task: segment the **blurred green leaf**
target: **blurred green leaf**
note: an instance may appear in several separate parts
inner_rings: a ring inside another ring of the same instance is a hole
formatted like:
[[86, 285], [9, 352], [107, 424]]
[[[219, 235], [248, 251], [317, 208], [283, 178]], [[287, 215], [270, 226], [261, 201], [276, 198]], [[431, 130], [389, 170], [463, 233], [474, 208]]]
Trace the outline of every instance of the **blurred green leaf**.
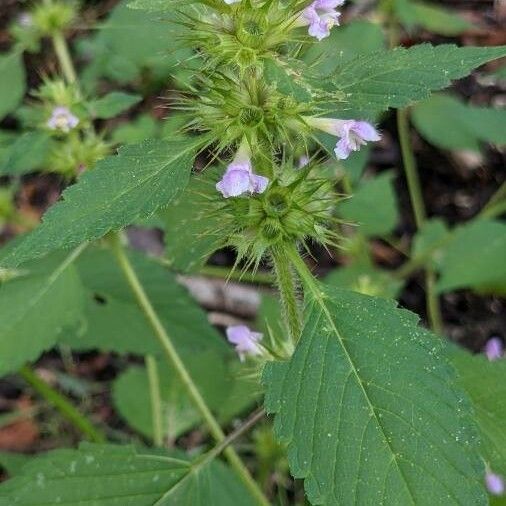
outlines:
[[467, 105], [454, 97], [446, 95], [435, 95], [430, 98], [415, 105], [412, 111], [413, 122], [419, 132], [431, 143], [444, 149], [467, 149], [480, 152], [480, 142], [488, 142], [500, 145], [506, 144], [506, 130], [503, 126], [506, 122], [506, 110]]
[[92, 115], [97, 118], [108, 119], [116, 116], [125, 111], [143, 99], [140, 95], [136, 95], [114, 91], [104, 96], [93, 101], [88, 104]]
[[0, 175], [21, 175], [43, 167], [47, 160], [51, 147], [51, 139], [49, 134], [45, 132], [36, 131], [32, 132], [26, 132], [13, 141], [11, 145], [3, 151], [0, 161]]
[[14, 111], [20, 103], [24, 96], [26, 88], [26, 79], [25, 70], [22, 58], [22, 53], [16, 51], [0, 55], [0, 120], [8, 114]]
[[435, 288], [441, 293], [461, 288], [473, 288], [481, 292], [489, 292], [502, 294], [506, 293], [506, 264], [505, 260], [506, 244], [506, 223], [490, 220], [477, 220], [459, 227], [453, 232], [453, 236], [442, 251], [442, 256], [437, 267], [440, 273], [440, 277]]
[[117, 144], [134, 144], [152, 138], [159, 137], [158, 132], [160, 125], [153, 117], [148, 114], [143, 114], [133, 120], [118, 126], [112, 133], [112, 141]]
[[414, 236], [411, 255], [411, 260], [423, 264], [432, 264], [435, 256], [440, 256], [440, 251], [449, 239], [450, 233], [445, 223], [441, 219], [437, 219], [428, 220]]
[[395, 12], [401, 23], [409, 30], [417, 26], [424, 28], [434, 33], [449, 36], [453, 36], [458, 35], [474, 27], [474, 25], [463, 18], [456, 12], [434, 4], [410, 0], [394, 0]]
[[0, 285], [0, 367], [0, 376], [17, 370], [26, 363], [37, 359], [42, 352], [51, 348], [66, 330], [82, 320], [84, 309], [84, 295], [81, 283], [73, 264], [75, 252], [69, 253], [58, 253], [39, 261], [23, 265], [20, 269], [19, 276]]
[[371, 179], [363, 181], [351, 198], [340, 203], [338, 207], [338, 211], [341, 217], [346, 220], [359, 225], [360, 232], [368, 236], [379, 236], [388, 234], [394, 229], [398, 221], [399, 216], [396, 195], [393, 185], [394, 173], [390, 171], [381, 174]]
[[403, 286], [404, 282], [393, 277], [388, 271], [376, 268], [371, 265], [353, 264], [348, 266], [336, 268], [327, 275], [324, 280], [327, 285], [349, 290], [367, 295], [376, 296], [391, 299], [397, 298]]

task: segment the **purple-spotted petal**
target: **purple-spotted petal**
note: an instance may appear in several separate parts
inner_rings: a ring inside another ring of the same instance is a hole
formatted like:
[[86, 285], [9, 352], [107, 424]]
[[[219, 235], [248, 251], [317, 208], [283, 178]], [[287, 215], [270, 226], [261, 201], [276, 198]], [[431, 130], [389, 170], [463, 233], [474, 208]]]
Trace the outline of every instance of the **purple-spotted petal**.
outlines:
[[504, 481], [501, 476], [489, 471], [487, 471], [485, 478], [486, 487], [491, 494], [496, 495], [503, 495], [505, 490]]
[[250, 172], [244, 170], [227, 170], [220, 181], [216, 185], [216, 189], [226, 198], [239, 196], [251, 190]]
[[489, 361], [493, 361], [502, 358], [504, 351], [504, 347], [503, 343], [501, 339], [497, 337], [491, 337], [485, 345], [485, 353]]

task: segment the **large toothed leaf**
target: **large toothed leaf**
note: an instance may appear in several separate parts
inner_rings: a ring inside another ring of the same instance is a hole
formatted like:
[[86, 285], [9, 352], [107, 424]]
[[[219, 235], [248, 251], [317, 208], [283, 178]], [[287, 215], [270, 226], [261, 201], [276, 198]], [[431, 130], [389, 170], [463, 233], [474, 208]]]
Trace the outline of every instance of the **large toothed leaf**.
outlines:
[[136, 451], [132, 446], [96, 445], [83, 443], [78, 450], [56, 450], [39, 457], [26, 465], [17, 476], [0, 486], [0, 506], [44, 506], [61, 504], [65, 505], [116, 506], [174, 506], [178, 505], [207, 506], [220, 506], [253, 505], [248, 492], [229, 469], [219, 462], [193, 464], [161, 454], [155, 454], [144, 451]]
[[64, 254], [57, 254], [38, 262], [25, 265], [18, 271], [12, 273], [13, 279], [0, 285], [0, 376], [16, 371], [27, 362], [34, 360], [44, 351], [52, 347], [65, 329], [78, 324], [83, 317], [84, 295], [78, 275], [72, 263], [79, 251]]
[[343, 103], [333, 107], [336, 114], [352, 110], [356, 114], [374, 119], [374, 115], [391, 107], [402, 107], [429, 96], [431, 91], [439, 90], [450, 85], [451, 81], [466, 76], [475, 68], [487, 62], [506, 55], [506, 46], [490, 47], [466, 47], [460, 48], [454, 45], [445, 45], [433, 46], [429, 44], [422, 44], [408, 49], [400, 47], [387, 51], [376, 52], [354, 58], [337, 69], [331, 80], [333, 88], [343, 92], [345, 96]]
[[16, 266], [24, 261], [41, 256], [55, 249], [72, 247], [86, 241], [98, 239], [110, 231], [120, 229], [140, 218], [148, 217], [159, 208], [166, 205], [183, 190], [188, 182], [197, 144], [195, 140], [171, 142], [150, 140], [136, 145], [130, 145], [120, 149], [117, 155], [109, 157], [99, 162], [95, 169], [83, 175], [76, 184], [67, 189], [63, 195], [63, 199], [47, 212], [41, 225], [4, 259], [4, 265]]
[[481, 483], [483, 470], [476, 446], [474, 429], [468, 416], [468, 403], [454, 384], [453, 372], [441, 354], [440, 343], [427, 331], [417, 326], [417, 317], [408, 311], [397, 309], [393, 302], [335, 289], [325, 288], [323, 303], [309, 300], [305, 314], [305, 327], [293, 357], [286, 363], [269, 363], [263, 379], [267, 387], [266, 409], [276, 414], [275, 427], [278, 438], [287, 443], [290, 466], [294, 477], [305, 478], [305, 489], [311, 502], [318, 505], [381, 504], [396, 506], [414, 504], [418, 506], [487, 504]]

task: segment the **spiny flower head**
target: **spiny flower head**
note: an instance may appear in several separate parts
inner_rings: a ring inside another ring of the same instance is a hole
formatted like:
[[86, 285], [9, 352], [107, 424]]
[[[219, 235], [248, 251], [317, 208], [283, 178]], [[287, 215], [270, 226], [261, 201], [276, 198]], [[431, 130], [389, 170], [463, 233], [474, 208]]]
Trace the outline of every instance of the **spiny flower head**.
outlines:
[[217, 141], [217, 152], [232, 146], [238, 146], [244, 138], [248, 139], [250, 145], [258, 147], [259, 152], [274, 149], [284, 144], [300, 144], [303, 137], [310, 132], [302, 118], [313, 110], [313, 105], [309, 102], [299, 102], [294, 98], [278, 92], [276, 87], [266, 82], [262, 75], [252, 74], [242, 79], [232, 73], [226, 73], [201, 80], [201, 85], [193, 89], [194, 96], [181, 98], [179, 104], [180, 108], [187, 111], [189, 117], [193, 118], [188, 123], [187, 128], [208, 134], [209, 138]]
[[227, 245], [232, 247], [238, 252], [237, 263], [246, 260], [246, 269], [251, 265], [257, 266], [270, 248], [298, 242], [316, 242], [324, 245], [337, 242], [337, 234], [331, 229], [337, 220], [333, 215], [337, 197], [328, 178], [318, 176], [320, 167], [313, 162], [301, 169], [293, 165], [291, 161], [285, 163], [278, 167], [267, 167], [262, 159], [252, 166], [257, 170], [269, 175], [270, 182], [263, 192], [245, 192], [235, 197], [224, 198], [220, 192], [216, 190], [216, 196], [210, 203], [211, 208], [204, 213], [219, 216], [218, 229], [209, 232], [215, 237], [221, 237]]

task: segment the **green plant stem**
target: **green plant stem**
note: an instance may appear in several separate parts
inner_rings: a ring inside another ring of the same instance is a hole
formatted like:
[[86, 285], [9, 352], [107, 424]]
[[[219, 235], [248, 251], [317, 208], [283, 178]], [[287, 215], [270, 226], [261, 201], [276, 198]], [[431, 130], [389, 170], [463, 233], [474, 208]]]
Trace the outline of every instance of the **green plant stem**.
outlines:
[[290, 261], [301, 280], [305, 289], [310, 291], [313, 297], [318, 303], [323, 305], [325, 295], [321, 289], [318, 282], [311, 272], [296, 248], [294, 245], [285, 251], [286, 256]]
[[40, 378], [27, 364], [20, 369], [19, 373], [27, 383], [45, 399], [61, 412], [60, 413], [92, 441], [98, 443], [102, 443], [106, 441], [104, 434], [100, 430], [93, 426], [91, 422], [72, 405], [70, 401]]
[[149, 384], [151, 408], [152, 412], [153, 430], [153, 441], [155, 445], [159, 447], [163, 445], [163, 427], [162, 418], [161, 395], [159, 378], [158, 367], [155, 359], [152, 355], [145, 356], [145, 362]]
[[55, 32], [52, 37], [53, 46], [62, 70], [66, 80], [71, 84], [77, 84], [77, 76], [70, 54], [65, 38], [61, 32]]
[[225, 279], [229, 279], [251, 283], [271, 285], [273, 281], [273, 277], [270, 273], [258, 272], [240, 272], [232, 270], [226, 267], [215, 266], [211, 265], [205, 265], [198, 272], [200, 275]]
[[300, 338], [302, 327], [300, 309], [296, 294], [296, 283], [290, 263], [284, 252], [274, 249], [271, 254], [279, 292], [280, 293], [284, 316], [289, 335], [291, 342], [295, 345]]
[[[211, 412], [187, 370], [150, 301], [129, 259], [121, 242], [121, 238], [116, 234], [111, 237], [111, 248], [120, 267], [123, 272], [128, 283], [137, 300], [139, 306], [145, 315], [153, 330], [164, 352], [169, 363], [173, 368], [192, 401], [204, 420], [215, 440], [219, 443], [225, 440], [225, 436], [219, 424]], [[227, 459], [236, 472], [258, 503], [265, 506], [269, 504], [247, 469], [233, 448], [229, 447], [223, 452]]]
[[[421, 229], [426, 220], [426, 212], [415, 158], [410, 141], [408, 109], [399, 109], [397, 112], [397, 124], [404, 169], [408, 185], [408, 189], [413, 210], [417, 229]], [[441, 334], [443, 329], [443, 325], [440, 306], [438, 297], [435, 291], [435, 272], [428, 266], [425, 273], [426, 301], [427, 312], [431, 328], [437, 333]]]

